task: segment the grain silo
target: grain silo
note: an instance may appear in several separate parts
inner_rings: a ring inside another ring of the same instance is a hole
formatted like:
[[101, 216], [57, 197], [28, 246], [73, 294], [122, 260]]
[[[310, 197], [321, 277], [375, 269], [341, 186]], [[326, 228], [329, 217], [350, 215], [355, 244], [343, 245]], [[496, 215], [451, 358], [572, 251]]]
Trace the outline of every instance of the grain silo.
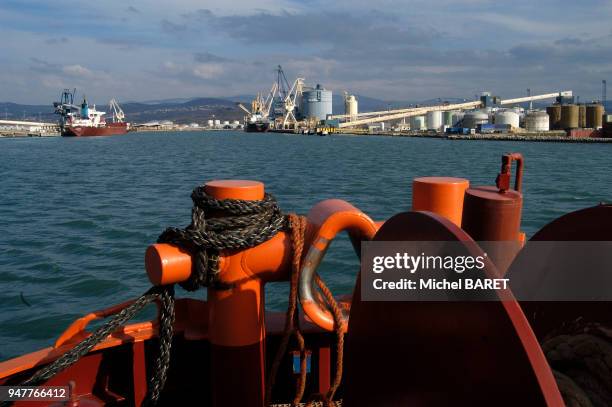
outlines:
[[411, 130], [425, 130], [426, 128], [425, 120], [425, 116], [413, 116], [411, 119]]
[[307, 89], [303, 91], [302, 103], [303, 109], [303, 116], [307, 118], [315, 118], [318, 120], [325, 120], [327, 116], [332, 114], [332, 92], [321, 87], [321, 85], [317, 85], [316, 88]]
[[572, 104], [561, 105], [561, 118], [559, 126], [562, 130], [578, 128], [579, 120], [579, 109], [578, 105]]
[[453, 125], [453, 114], [456, 112], [452, 111], [444, 111], [443, 114], [443, 125], [445, 126], [452, 127]]
[[561, 105], [557, 104], [546, 107], [546, 111], [549, 116], [549, 127], [551, 130], [560, 128], [561, 114]]
[[590, 104], [586, 106], [586, 126], [584, 127], [598, 129], [602, 127], [603, 123], [604, 107], [600, 104]]
[[427, 129], [430, 130], [439, 130], [442, 126], [442, 112], [440, 111], [431, 111], [427, 113], [426, 117], [426, 121]]
[[549, 122], [550, 124], [549, 116], [546, 112], [540, 111], [529, 111], [525, 116], [525, 127], [527, 131], [538, 132], [549, 131]]
[[579, 114], [578, 127], [580, 128], [584, 128], [588, 127], [586, 124], [586, 109], [587, 109], [586, 105], [582, 104], [580, 104], [579, 107]]
[[352, 121], [356, 119], [358, 112], [358, 102], [355, 96], [351, 95], [345, 94], [345, 115], [347, 115], [349, 120]]

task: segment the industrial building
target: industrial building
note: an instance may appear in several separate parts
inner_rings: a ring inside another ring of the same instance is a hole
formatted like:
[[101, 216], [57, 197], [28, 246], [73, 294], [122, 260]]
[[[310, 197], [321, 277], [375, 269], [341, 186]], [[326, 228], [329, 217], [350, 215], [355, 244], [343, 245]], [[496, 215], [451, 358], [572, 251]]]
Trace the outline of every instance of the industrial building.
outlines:
[[[443, 103], [438, 105], [413, 107], [381, 111], [360, 112], [357, 96], [344, 92], [344, 113], [333, 114], [332, 91], [319, 84], [312, 87], [305, 84], [305, 79], [299, 77], [290, 85], [281, 66], [277, 67], [275, 80], [266, 98], [259, 94], [251, 104], [251, 110], [239, 105], [245, 112], [245, 131], [290, 131], [303, 133], [354, 132], [384, 132], [386, 128], [398, 132], [426, 132], [440, 134], [507, 133], [565, 131], [572, 136], [579, 137], [589, 133], [591, 137], [600, 135], [602, 128], [610, 128], [602, 103], [575, 104], [572, 90], [534, 95], [528, 89], [528, 96], [509, 99], [503, 99], [484, 91], [477, 100], [453, 104]], [[553, 99], [553, 103], [545, 111], [533, 109], [532, 102]], [[519, 106], [529, 102], [528, 110]], [[577, 129], [593, 129], [590, 133]]]

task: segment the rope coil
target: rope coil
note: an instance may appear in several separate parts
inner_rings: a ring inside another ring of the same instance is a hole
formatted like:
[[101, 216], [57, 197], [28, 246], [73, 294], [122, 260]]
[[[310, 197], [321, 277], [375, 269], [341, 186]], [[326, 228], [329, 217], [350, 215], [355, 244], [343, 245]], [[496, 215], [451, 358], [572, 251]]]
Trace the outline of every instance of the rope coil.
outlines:
[[[193, 203], [190, 225], [183, 229], [172, 227], [166, 229], [159, 237], [157, 242], [174, 244], [188, 251], [194, 259], [193, 268], [190, 279], [180, 285], [188, 291], [193, 291], [199, 288], [218, 284], [219, 275], [218, 260], [219, 252], [223, 250], [240, 250], [256, 246], [267, 241], [280, 231], [287, 228], [287, 222], [272, 194], [265, 194], [264, 199], [260, 201], [254, 201], [234, 199], [217, 200], [206, 193], [204, 185], [195, 188], [191, 196]], [[210, 215], [224, 215], [221, 217], [206, 217]]]

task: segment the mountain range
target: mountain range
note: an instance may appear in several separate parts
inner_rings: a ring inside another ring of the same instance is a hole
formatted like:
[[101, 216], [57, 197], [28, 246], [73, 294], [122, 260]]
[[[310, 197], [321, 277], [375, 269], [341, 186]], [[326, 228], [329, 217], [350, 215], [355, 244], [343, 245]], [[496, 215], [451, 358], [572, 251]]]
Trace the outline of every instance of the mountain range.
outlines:
[[[180, 98], [121, 103], [121, 106], [125, 113], [128, 121], [132, 123], [145, 123], [151, 121], [171, 120], [176, 123], [185, 124], [194, 122], [204, 124], [208, 119], [231, 120], [242, 120], [244, 113], [236, 104], [242, 103], [247, 107], [253, 98], [250, 94], [231, 97], [223, 98], [202, 97], [196, 98]], [[0, 119], [53, 122], [57, 120], [52, 104], [44, 105], [29, 105], [6, 102], [0, 102]], [[421, 101], [387, 101], [370, 97], [357, 95], [359, 106], [359, 111], [378, 111], [413, 106], [417, 103], [421, 105], [433, 105], [441, 102], [458, 103], [465, 101], [465, 99], [455, 98], [440, 98]], [[337, 114], [344, 112], [344, 101], [342, 95], [333, 95], [333, 112]], [[107, 105], [98, 105], [98, 109], [109, 112]], [[534, 107], [543, 108], [547, 103], [534, 103]], [[606, 111], [612, 110], [612, 103], [608, 101]]]

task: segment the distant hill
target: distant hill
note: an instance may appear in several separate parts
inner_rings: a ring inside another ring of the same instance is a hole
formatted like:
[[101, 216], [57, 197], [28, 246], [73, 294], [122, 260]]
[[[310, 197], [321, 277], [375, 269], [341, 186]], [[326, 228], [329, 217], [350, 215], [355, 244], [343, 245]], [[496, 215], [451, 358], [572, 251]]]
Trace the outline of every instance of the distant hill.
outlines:
[[[128, 121], [132, 123], [143, 123], [156, 120], [171, 120], [177, 123], [187, 123], [196, 122], [203, 123], [212, 118], [223, 120], [241, 120], [244, 114], [237, 106], [234, 101], [220, 98], [193, 98], [181, 102], [165, 101], [157, 101], [121, 103], [121, 106], [125, 113]], [[25, 105], [6, 102], [0, 104], [0, 119], [17, 120], [31, 120], [52, 122], [57, 120], [52, 104], [46, 105]], [[108, 112], [108, 105], [96, 105], [97, 109]]]
[[[238, 95], [233, 97], [219, 98], [200, 97], [196, 98], [180, 98], [121, 103], [121, 106], [125, 112], [128, 121], [132, 123], [142, 123], [159, 120], [169, 120], [183, 124], [194, 122], [203, 123], [212, 118], [223, 120], [242, 120], [244, 112], [237, 107], [237, 101], [246, 105], [254, 98], [250, 95]], [[57, 122], [57, 117], [54, 113], [52, 103], [45, 105], [27, 105], [8, 102], [0, 102], [0, 119], [17, 120], [30, 120], [50, 122]], [[420, 105], [433, 105], [441, 102], [460, 103], [466, 100], [459, 98], [441, 98], [418, 101], [388, 101], [356, 94], [359, 105], [359, 112], [385, 110]], [[342, 94], [333, 94], [332, 104], [334, 114], [344, 114], [344, 102]], [[546, 108], [550, 101], [534, 102], [534, 108]], [[612, 101], [607, 101], [606, 111], [612, 112]], [[108, 111], [108, 105], [96, 105], [99, 110]]]

